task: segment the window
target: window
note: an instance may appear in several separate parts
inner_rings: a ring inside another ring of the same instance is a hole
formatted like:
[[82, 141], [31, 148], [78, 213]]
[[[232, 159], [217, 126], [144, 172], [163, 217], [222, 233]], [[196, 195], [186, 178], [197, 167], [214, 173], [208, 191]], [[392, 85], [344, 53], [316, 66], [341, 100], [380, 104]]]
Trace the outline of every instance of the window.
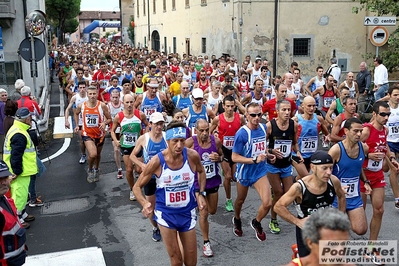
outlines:
[[137, 0], [137, 17], [139, 17], [139, 0]]
[[189, 0], [185, 0], [185, 7], [188, 8], [190, 7], [190, 2], [189, 4], [190, 1]]
[[153, 12], [155, 15], [156, 11], [156, 0], [153, 0]]
[[293, 56], [296, 57], [310, 57], [311, 43], [311, 38], [294, 38], [293, 41]]
[[201, 6], [203, 6], [207, 5], [207, 0], [201, 0]]
[[201, 43], [201, 53], [206, 53], [206, 38], [202, 38]]
[[173, 53], [177, 53], [177, 41], [176, 37], [173, 37]]
[[163, 11], [166, 12], [166, 0], [163, 0]]
[[[22, 78], [21, 67], [21, 62], [17, 61], [10, 61], [8, 62], [0, 62], [0, 83], [6, 85], [14, 85], [16, 79], [18, 79]], [[36, 77], [38, 77], [38, 73], [36, 71]]]
[[144, 38], [144, 47], [147, 47], [147, 40], [145, 35]]
[[172, 10], [176, 10], [176, 4], [175, 0], [172, 0]]
[[167, 54], [167, 38], [165, 35], [164, 40], [164, 53]]
[[[143, 16], [146, 16], [146, 5], [145, 0], [143, 0]], [[149, 1], [150, 0], [148, 0], [148, 1]]]

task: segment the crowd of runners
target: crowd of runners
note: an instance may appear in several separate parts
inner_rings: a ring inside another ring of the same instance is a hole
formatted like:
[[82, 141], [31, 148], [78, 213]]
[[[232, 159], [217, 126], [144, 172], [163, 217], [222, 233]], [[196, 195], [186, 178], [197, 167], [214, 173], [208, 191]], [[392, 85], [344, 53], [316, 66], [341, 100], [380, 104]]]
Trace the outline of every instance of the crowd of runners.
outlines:
[[[360, 236], [369, 231], [369, 240], [377, 240], [384, 211], [385, 185], [384, 172], [389, 172], [390, 183], [395, 199], [395, 208], [399, 210], [398, 166], [399, 144], [399, 85], [394, 85], [387, 89], [387, 81], [379, 85], [376, 72], [374, 80], [375, 86], [371, 87], [371, 75], [365, 62], [361, 62], [358, 76], [349, 71], [340, 83], [341, 72], [334, 57], [328, 69], [315, 65], [315, 76], [305, 83], [301, 78], [300, 65], [294, 61], [285, 73], [271, 77], [267, 60], [259, 56], [253, 59], [248, 55], [240, 65], [233, 56], [181, 55], [142, 50], [119, 44], [89, 44], [64, 45], [51, 54], [55, 61], [53, 69], [68, 100], [68, 106], [65, 112], [65, 127], [74, 129], [80, 139], [80, 153], [77, 163], [88, 164], [87, 179], [89, 183], [101, 181], [101, 152], [106, 134], [111, 134], [114, 151], [116, 179], [127, 179], [130, 191], [129, 199], [138, 201], [143, 207], [143, 214], [148, 217], [153, 228], [152, 240], [158, 241], [162, 238], [173, 265], [196, 265], [197, 244], [195, 234], [197, 212], [203, 239], [203, 256], [214, 256], [209, 236], [213, 231], [207, 215], [216, 213], [218, 208], [219, 186], [225, 191], [219, 195], [225, 199], [225, 211], [232, 212], [232, 232], [239, 237], [253, 229], [257, 240], [266, 241], [266, 234], [261, 223], [270, 211], [271, 218], [266, 225], [272, 234], [280, 234], [279, 217], [295, 225], [299, 257], [304, 258], [310, 254], [302, 229], [311, 214], [319, 209], [334, 207], [347, 214], [351, 229]], [[249, 223], [251, 228], [245, 227], [240, 215], [251, 185], [259, 195], [259, 208]], [[359, 98], [374, 92], [378, 101], [374, 104], [371, 121], [365, 122], [358, 119], [357, 106]], [[373, 214], [368, 220], [365, 213], [366, 202], [370, 195]], [[378, 254], [370, 252], [365, 255], [378, 265]], [[236, 198], [232, 197], [231, 186], [233, 181], [237, 190]], [[292, 204], [296, 205], [297, 213], [291, 213], [287, 207]], [[376, 67], [383, 66], [381, 59], [375, 58]], [[380, 97], [381, 90], [386, 90], [386, 97]], [[125, 167], [123, 172], [121, 156]]]

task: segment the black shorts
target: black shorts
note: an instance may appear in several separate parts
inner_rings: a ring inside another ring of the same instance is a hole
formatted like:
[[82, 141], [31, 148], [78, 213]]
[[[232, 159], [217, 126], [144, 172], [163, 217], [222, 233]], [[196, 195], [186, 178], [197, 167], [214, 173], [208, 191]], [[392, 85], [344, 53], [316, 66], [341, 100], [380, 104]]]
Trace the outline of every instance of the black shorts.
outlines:
[[[122, 147], [120, 148], [123, 155], [127, 155], [130, 156], [135, 147], [128, 148]], [[143, 155], [143, 154], [142, 150], [141, 150], [136, 157], [142, 157]]]
[[150, 196], [155, 195], [156, 189], [156, 180], [155, 178], [151, 178], [151, 179], [144, 187], [144, 192], [145, 196]]
[[97, 147], [100, 147], [104, 145], [105, 137], [106, 136], [104, 136], [100, 138], [92, 138], [88, 136], [82, 136], [82, 139], [84, 142], [89, 141], [89, 140], [94, 142]]
[[232, 160], [232, 150], [225, 148], [227, 147], [222, 146], [222, 149], [224, 156], [223, 160], [227, 162], [231, 165], [235, 163]]
[[[310, 169], [311, 157], [307, 158], [304, 158], [304, 163], [307, 169]], [[292, 160], [299, 164], [299, 159], [300, 161], [299, 157], [293, 155], [292, 158]]]
[[205, 192], [206, 190], [207, 195], [217, 193], [219, 189], [219, 186], [217, 186], [213, 188], [205, 189]]

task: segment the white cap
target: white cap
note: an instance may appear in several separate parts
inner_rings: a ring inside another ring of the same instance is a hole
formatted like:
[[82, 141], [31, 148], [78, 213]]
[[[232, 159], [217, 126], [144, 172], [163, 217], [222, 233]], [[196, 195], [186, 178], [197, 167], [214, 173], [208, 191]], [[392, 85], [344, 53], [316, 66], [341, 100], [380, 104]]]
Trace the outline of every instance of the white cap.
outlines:
[[25, 84], [23, 80], [21, 79], [17, 79], [15, 83], [15, 89], [20, 89], [25, 86]]
[[159, 123], [157, 122], [163, 121], [163, 122], [165, 121], [163, 116], [162, 113], [158, 112], [153, 112], [155, 113], [151, 114], [150, 118], [150, 122], [155, 123]]
[[204, 97], [202, 89], [196, 88], [192, 90], [192, 95], [194, 99], [198, 98], [202, 98]]
[[26, 86], [22, 87], [21, 91], [21, 95], [24, 96], [28, 96], [31, 94], [31, 90], [30, 87]]

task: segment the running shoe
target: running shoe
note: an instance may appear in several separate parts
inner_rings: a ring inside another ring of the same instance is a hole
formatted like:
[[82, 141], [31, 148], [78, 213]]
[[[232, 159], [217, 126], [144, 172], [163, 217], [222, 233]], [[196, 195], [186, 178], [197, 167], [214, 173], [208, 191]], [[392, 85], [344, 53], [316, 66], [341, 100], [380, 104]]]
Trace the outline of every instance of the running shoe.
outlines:
[[86, 163], [86, 154], [82, 154], [82, 155], [79, 161], [79, 164], [83, 164]]
[[152, 236], [152, 240], [156, 242], [159, 242], [161, 240], [161, 236], [159, 228], [154, 228], [153, 231]]
[[234, 216], [232, 220], [233, 226], [233, 234], [236, 236], [241, 237], [243, 233], [242, 228], [241, 220], [240, 219], [236, 219]]
[[95, 169], [93, 170], [94, 172], [94, 182], [98, 182], [99, 180], [99, 169]]
[[133, 195], [133, 191], [130, 191], [130, 198], [129, 196], [130, 201], [136, 201], [136, 198], [134, 194]]
[[91, 169], [88, 170], [87, 181], [88, 183], [92, 183], [96, 181], [94, 181], [95, 176], [94, 171], [93, 169], [89, 170]]
[[208, 257], [212, 257], [213, 255], [213, 253], [210, 242], [208, 242], [204, 244], [203, 247], [203, 256]]
[[43, 201], [38, 197], [34, 202], [29, 202], [29, 206], [32, 207], [40, 207], [44, 205]]
[[399, 201], [396, 201], [395, 203], [395, 207], [398, 211], [399, 209]]
[[232, 199], [228, 199], [225, 204], [225, 208], [227, 212], [233, 212], [234, 210], [233, 206]]
[[117, 173], [117, 179], [123, 179], [123, 176], [122, 169], [119, 169]]
[[322, 143], [323, 148], [329, 148], [329, 143], [323, 140]]
[[266, 240], [266, 236], [265, 232], [264, 232], [260, 222], [259, 222], [255, 219], [253, 219], [251, 223], [251, 227], [255, 230], [256, 236], [256, 238], [260, 241], [264, 241]]
[[279, 234], [281, 230], [280, 230], [278, 221], [276, 220], [274, 220], [272, 219], [269, 224], [269, 228], [271, 233], [275, 234]]

